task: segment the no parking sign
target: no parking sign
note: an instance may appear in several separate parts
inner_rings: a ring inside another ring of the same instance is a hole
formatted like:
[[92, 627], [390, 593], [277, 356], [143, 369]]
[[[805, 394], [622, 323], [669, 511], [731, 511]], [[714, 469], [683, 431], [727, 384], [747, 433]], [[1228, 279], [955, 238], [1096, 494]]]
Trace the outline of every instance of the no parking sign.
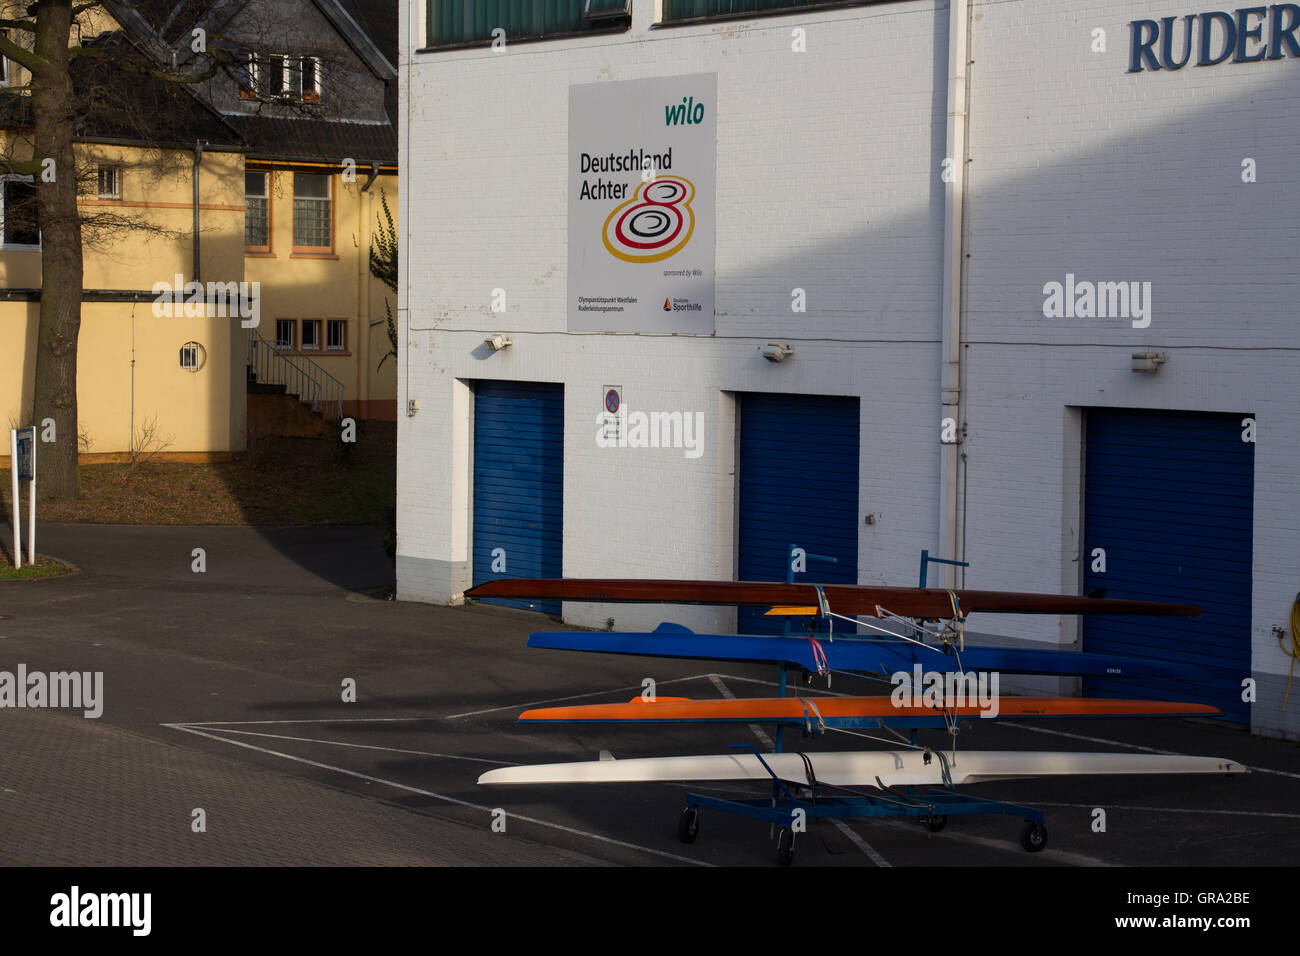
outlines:
[[616, 444], [620, 437], [620, 418], [619, 411], [622, 406], [621, 386], [603, 386], [602, 391], [602, 409], [600, 415], [601, 437], [604, 441]]

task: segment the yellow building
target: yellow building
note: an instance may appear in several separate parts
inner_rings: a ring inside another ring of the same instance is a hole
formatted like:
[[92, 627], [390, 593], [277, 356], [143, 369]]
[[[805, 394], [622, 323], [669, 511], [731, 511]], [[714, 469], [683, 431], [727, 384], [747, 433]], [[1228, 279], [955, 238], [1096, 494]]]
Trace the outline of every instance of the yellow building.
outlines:
[[[381, 195], [392, 211], [396, 195], [397, 171], [390, 166], [377, 177], [372, 172], [317, 164], [260, 161], [250, 158], [246, 165], [247, 238], [244, 266], [245, 280], [259, 284], [262, 322], [254, 332], [279, 355], [312, 362], [333, 381], [323, 381], [320, 402], [329, 403], [339, 396], [344, 416], [393, 420], [396, 416], [396, 360], [382, 361], [390, 350], [385, 304], [396, 310], [396, 296], [370, 272], [369, 251], [381, 211]], [[259, 357], [254, 369], [261, 381], [270, 366]]]
[[[234, 77], [223, 73], [195, 88], [191, 101], [146, 143], [92, 128], [78, 140], [79, 190], [85, 242], [82, 323], [78, 344], [78, 412], [82, 460], [103, 460], [143, 449], [178, 458], [224, 457], [246, 448], [250, 381], [300, 398], [321, 418], [395, 418], [396, 372], [389, 353], [385, 299], [395, 308], [395, 296], [369, 272], [369, 250], [381, 210], [381, 192], [396, 211], [395, 58], [396, 34], [395, 3], [265, 0], [223, 7], [222, 21], [199, 24], [246, 41], [247, 69]], [[41, 280], [40, 238], [31, 177], [5, 176], [0, 209], [0, 407], [14, 427], [30, 421]], [[180, 37], [168, 35], [172, 3], [104, 5], [115, 20], [97, 19], [98, 44], [129, 42], [132, 50], [174, 51]], [[21, 105], [6, 109], [5, 155], [22, 153]], [[21, 84], [21, 73], [8, 63], [7, 81]], [[268, 17], [293, 29], [268, 31]], [[192, 302], [195, 289], [203, 290], [203, 308]], [[13, 105], [23, 94], [0, 92]], [[391, 38], [384, 8], [392, 8]]]

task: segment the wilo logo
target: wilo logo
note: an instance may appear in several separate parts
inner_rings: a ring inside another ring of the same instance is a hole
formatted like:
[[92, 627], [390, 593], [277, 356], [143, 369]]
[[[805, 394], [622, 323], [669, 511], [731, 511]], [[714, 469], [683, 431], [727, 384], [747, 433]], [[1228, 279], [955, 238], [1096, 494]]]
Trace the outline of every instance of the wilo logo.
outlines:
[[1074, 274], [1067, 274], [1065, 284], [1051, 280], [1043, 286], [1044, 302], [1042, 315], [1047, 318], [1129, 318], [1133, 328], [1144, 329], [1151, 325], [1152, 283], [1148, 281], [1092, 282], [1088, 281], [1076, 282]]
[[969, 706], [979, 708], [981, 718], [995, 718], [999, 710], [999, 672], [923, 672], [921, 664], [915, 664], [912, 672], [900, 671], [891, 675], [891, 683], [895, 685], [891, 695], [891, 703], [895, 708], [920, 707], [933, 709]]
[[665, 105], [665, 126], [684, 125], [695, 125], [703, 122], [704, 112], [704, 105], [700, 103], [695, 103], [692, 97], [683, 97], [681, 103]]
[[82, 893], [75, 884], [68, 893], [56, 893], [51, 898], [50, 926], [65, 928], [88, 927], [131, 927], [135, 937], [148, 936], [151, 931], [151, 893]]
[[161, 279], [152, 286], [151, 291], [156, 297], [151, 308], [155, 317], [199, 318], [204, 317], [239, 317], [242, 328], [254, 328], [260, 324], [260, 282], [208, 282], [204, 284], [194, 280], [185, 283], [182, 275], [176, 274], [174, 284]]
[[103, 672], [52, 672], [28, 671], [26, 665], [19, 663], [16, 674], [9, 671], [0, 671], [0, 708], [64, 708], [83, 709], [83, 716], [91, 719], [100, 718], [103, 710]]
[[596, 444], [600, 448], [682, 448], [687, 459], [698, 459], [703, 453], [704, 412], [655, 412], [629, 411], [623, 404], [616, 413], [600, 412], [597, 416]]

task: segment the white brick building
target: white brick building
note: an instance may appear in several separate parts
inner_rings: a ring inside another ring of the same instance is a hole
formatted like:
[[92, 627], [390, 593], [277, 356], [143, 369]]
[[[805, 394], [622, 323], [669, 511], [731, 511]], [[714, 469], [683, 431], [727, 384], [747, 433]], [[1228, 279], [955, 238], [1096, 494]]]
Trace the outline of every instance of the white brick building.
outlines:
[[[504, 49], [491, 48], [492, 23], [451, 24], [438, 1], [403, 4], [401, 160], [404, 234], [399, 406], [419, 405], [399, 422], [398, 589], [403, 599], [452, 602], [500, 557], [508, 576], [737, 578], [770, 551], [779, 575], [786, 557], [752, 535], [770, 519], [781, 543], [843, 489], [823, 487], [826, 468], [856, 468], [856, 495], [838, 528], [817, 528], [800, 547], [848, 535], [834, 571], [861, 583], [914, 584], [921, 549], [971, 562], [956, 583], [974, 587], [1180, 598], [1207, 606], [1206, 619], [1149, 638], [1170, 654], [1187, 640], [1221, 679], [1208, 698], [1239, 699], [1241, 678], [1257, 681], [1257, 701], [1237, 713], [1258, 731], [1300, 737], [1300, 699], [1282, 713], [1289, 661], [1273, 629], [1286, 628], [1300, 580], [1300, 401], [1295, 386], [1300, 237], [1300, 6], [1283, 3], [1211, 19], [1191, 0], [900, 2], [800, 5], [786, 11], [678, 19], [680, 0], [630, 0], [630, 18], [583, 21], [579, 2], [569, 23], [541, 28], [504, 24]], [[571, 150], [571, 87], [716, 73], [716, 189], [695, 199], [713, 222], [713, 335], [571, 332]], [[504, 423], [531, 398], [499, 383], [550, 383], [552, 458], [525, 471], [562, 505], [535, 558], [495, 518], [491, 466], [487, 400]], [[594, 436], [606, 386], [619, 386], [625, 409], [703, 414], [705, 439], [697, 458], [675, 448], [600, 448]], [[758, 490], [759, 467], [836, 417], [798, 396], [828, 396], [857, 413], [856, 461], [826, 465], [797, 451], [786, 476]], [[665, 617], [694, 627], [735, 628], [735, 611], [567, 605], [564, 616], [576, 624], [646, 629]], [[1124, 316], [1046, 318], [1051, 283], [1139, 283]], [[973, 623], [1002, 637], [1147, 652], [1073, 620], [1002, 617]], [[1151, 69], [1168, 51], [1178, 60], [1191, 24], [1191, 59], [1183, 69]], [[1135, 352], [1162, 356], [1154, 372], [1133, 371]], [[770, 342], [794, 349], [782, 363], [764, 360]], [[1228, 445], [1252, 417], [1257, 441]], [[952, 418], [959, 441], [943, 443], [943, 420]], [[512, 343], [494, 352], [483, 343], [498, 334]], [[804, 580], [833, 573], [812, 564]]]

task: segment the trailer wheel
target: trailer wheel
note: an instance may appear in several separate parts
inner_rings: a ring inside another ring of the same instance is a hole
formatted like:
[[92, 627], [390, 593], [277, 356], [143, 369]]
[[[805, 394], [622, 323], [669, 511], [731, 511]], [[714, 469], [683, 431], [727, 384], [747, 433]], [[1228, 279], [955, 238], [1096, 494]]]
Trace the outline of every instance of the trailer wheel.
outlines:
[[793, 831], [789, 828], [782, 828], [778, 831], [777, 848], [777, 863], [782, 866], [788, 866], [792, 863], [794, 852], [795, 837]]
[[1032, 822], [1028, 822], [1022, 829], [1020, 838], [1023, 848], [1028, 852], [1033, 853], [1042, 851], [1047, 846], [1047, 832], [1044, 825]]
[[948, 821], [948, 815], [933, 815], [933, 816], [921, 818], [922, 825], [930, 832], [933, 833], [943, 830]]
[[699, 809], [695, 807], [686, 807], [679, 818], [677, 831], [679, 840], [684, 843], [693, 843], [698, 836], [700, 821]]

